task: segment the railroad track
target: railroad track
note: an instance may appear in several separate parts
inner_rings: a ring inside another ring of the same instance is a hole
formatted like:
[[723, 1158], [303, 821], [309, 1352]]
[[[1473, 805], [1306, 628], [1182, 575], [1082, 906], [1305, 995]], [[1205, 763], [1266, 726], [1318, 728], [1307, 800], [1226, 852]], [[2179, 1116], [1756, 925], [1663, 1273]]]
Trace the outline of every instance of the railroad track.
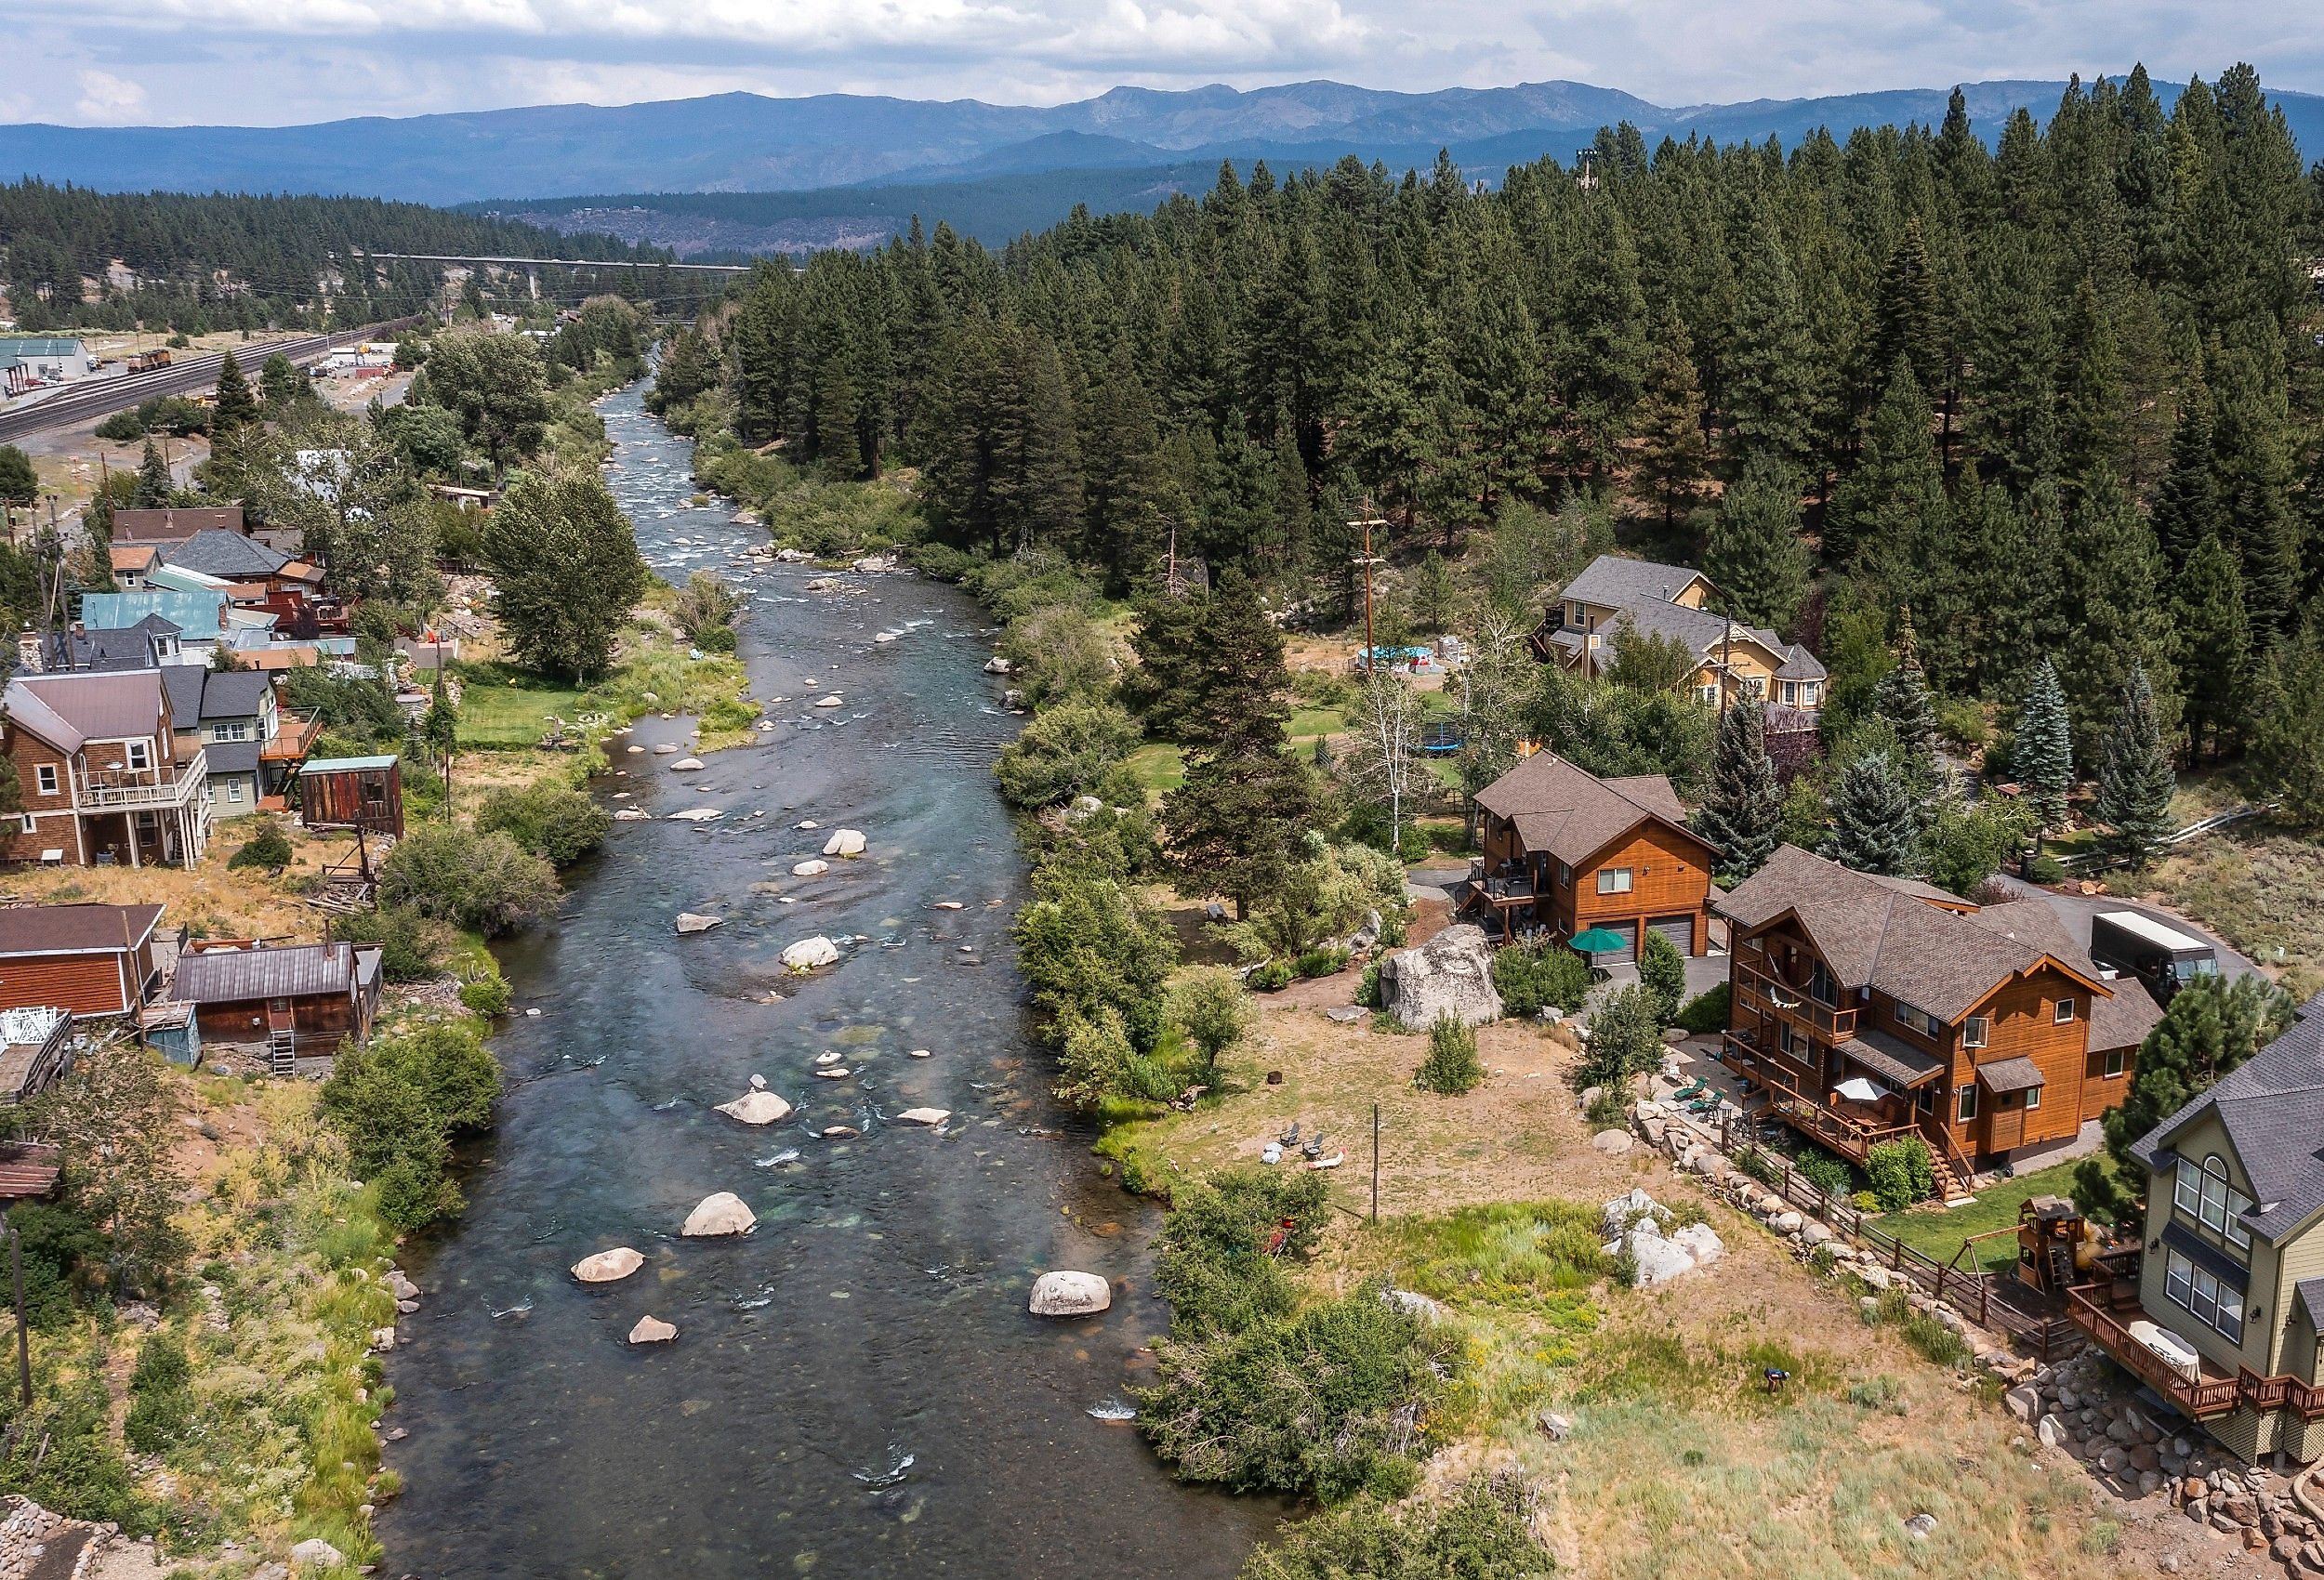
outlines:
[[[113, 377], [86, 380], [52, 396], [0, 410], [0, 442], [71, 426], [134, 407], [154, 397], [189, 394], [214, 387], [224, 359], [224, 352], [187, 355], [162, 368]], [[311, 362], [336, 350], [366, 339], [382, 338], [419, 322], [416, 317], [330, 334], [303, 336], [251, 348], [263, 357], [280, 353], [299, 363]]]

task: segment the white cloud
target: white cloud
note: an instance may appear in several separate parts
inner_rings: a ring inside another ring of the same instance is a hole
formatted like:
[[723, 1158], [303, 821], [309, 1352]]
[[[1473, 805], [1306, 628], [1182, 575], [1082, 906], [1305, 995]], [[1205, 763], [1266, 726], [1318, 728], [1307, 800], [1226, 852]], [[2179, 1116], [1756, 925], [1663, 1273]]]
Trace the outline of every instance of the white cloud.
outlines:
[[81, 96], [75, 107], [78, 114], [84, 121], [101, 123], [125, 121], [145, 104], [147, 91], [138, 83], [104, 71], [86, 70], [77, 74]]
[[1172, 88], [1221, 80], [1240, 87], [1315, 76], [1406, 91], [1565, 77], [1623, 89], [1668, 105], [2124, 70], [2139, 59], [2167, 80], [2251, 59], [2272, 86], [2324, 91], [2324, 37], [2306, 0], [1747, 0], [1718, 7], [1699, 0], [2, 0], [21, 67], [82, 83], [80, 119], [272, 123], [579, 99], [613, 103], [741, 89], [783, 94], [842, 91], [1027, 103], [1079, 99], [1120, 83]]

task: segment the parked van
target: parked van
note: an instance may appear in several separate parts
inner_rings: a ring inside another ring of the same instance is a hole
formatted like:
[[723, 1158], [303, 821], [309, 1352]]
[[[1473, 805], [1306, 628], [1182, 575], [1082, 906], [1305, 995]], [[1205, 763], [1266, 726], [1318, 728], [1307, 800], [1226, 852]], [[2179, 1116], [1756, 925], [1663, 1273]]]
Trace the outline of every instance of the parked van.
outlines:
[[2095, 964], [2139, 977], [2158, 1002], [2166, 1004], [2178, 989], [2198, 977], [2218, 974], [2219, 967], [2212, 944], [2138, 912], [2121, 910], [2100, 913], [2093, 918], [2090, 952]]

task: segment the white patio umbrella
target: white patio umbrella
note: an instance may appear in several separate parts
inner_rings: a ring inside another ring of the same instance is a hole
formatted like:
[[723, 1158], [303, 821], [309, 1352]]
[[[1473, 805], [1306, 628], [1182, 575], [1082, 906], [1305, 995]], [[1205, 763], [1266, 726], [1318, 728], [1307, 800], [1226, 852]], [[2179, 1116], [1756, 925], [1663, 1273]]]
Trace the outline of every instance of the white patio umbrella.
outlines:
[[1868, 1079], [1860, 1076], [1852, 1078], [1840, 1084], [1835, 1089], [1839, 1096], [1855, 1101], [1868, 1102], [1876, 1100], [1884, 1093]]

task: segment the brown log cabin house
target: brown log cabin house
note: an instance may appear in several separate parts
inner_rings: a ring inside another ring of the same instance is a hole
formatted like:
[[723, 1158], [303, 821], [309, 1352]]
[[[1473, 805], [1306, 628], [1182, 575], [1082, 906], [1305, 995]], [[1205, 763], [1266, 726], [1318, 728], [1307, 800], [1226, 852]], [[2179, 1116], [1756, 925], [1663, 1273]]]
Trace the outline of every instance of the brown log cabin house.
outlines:
[[[2107, 981], [2040, 898], [1984, 908], [1919, 881], [1862, 875], [1787, 844], [1759, 871], [1712, 905], [1731, 927], [1731, 1010], [1722, 1060], [1769, 1098], [1771, 1114], [1823, 1147], [1860, 1165], [1876, 1143], [1917, 1134], [1930, 1148], [1942, 1197], [1965, 1196], [1980, 1166], [2034, 1165], [2095, 1134], [2084, 1132], [2128, 1090], [2135, 1050], [2161, 1013], [2136, 980]], [[1872, 1100], [1851, 1100], [1837, 1089], [1857, 1076], [1873, 1083]]]
[[0, 743], [17, 769], [24, 811], [1, 823], [0, 860], [80, 866], [152, 862], [191, 865], [201, 860], [213, 823], [205, 794], [207, 764], [199, 745], [187, 754], [178, 746], [165, 681], [157, 669], [20, 676], [8, 680], [5, 692], [6, 725]]
[[1631, 964], [1646, 931], [1661, 931], [1687, 956], [1709, 953], [1707, 902], [1715, 851], [1685, 826], [1684, 811], [1667, 778], [1656, 775], [1600, 780], [1549, 752], [1529, 757], [1478, 795], [1484, 852], [1456, 896], [1456, 905], [1504, 940], [1530, 932], [1565, 940], [1599, 927], [1625, 940], [1621, 952], [1597, 956], [1599, 964]]
[[282, 945], [247, 941], [208, 941], [190, 947], [178, 961], [168, 998], [192, 1005], [203, 1042], [256, 1045], [292, 1057], [333, 1054], [346, 1039], [367, 1040], [379, 1007], [382, 991], [381, 947], [337, 942]]

